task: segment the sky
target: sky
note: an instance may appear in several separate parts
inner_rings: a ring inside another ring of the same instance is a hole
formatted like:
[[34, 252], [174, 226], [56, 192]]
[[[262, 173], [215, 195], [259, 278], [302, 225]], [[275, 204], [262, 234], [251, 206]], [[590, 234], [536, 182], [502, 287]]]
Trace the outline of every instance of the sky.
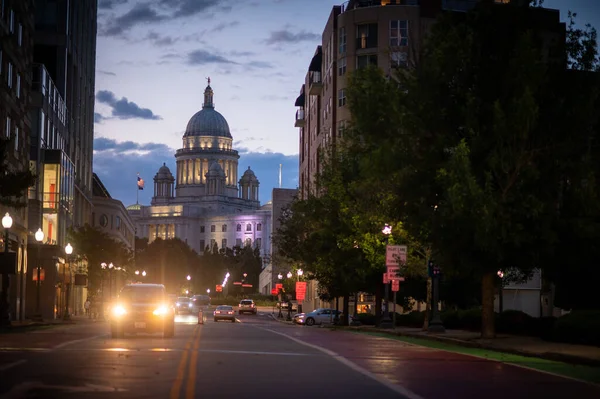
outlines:
[[[316, 46], [320, 44], [323, 29], [333, 6], [345, 2], [339, 0], [99, 0], [96, 75], [96, 91], [94, 157], [94, 169], [112, 196], [128, 206], [137, 202], [148, 206], [153, 194], [152, 178], [165, 162], [175, 176], [175, 150], [182, 147], [182, 136], [189, 120], [202, 106], [204, 90], [209, 76], [213, 90], [215, 107], [227, 120], [234, 140], [233, 145], [240, 155], [239, 166], [240, 174], [250, 166], [260, 181], [259, 199], [263, 204], [271, 199], [272, 189], [279, 186], [279, 165], [282, 164], [282, 188], [298, 188], [298, 128], [294, 127], [296, 109], [294, 105]], [[566, 21], [568, 10], [576, 12], [578, 25], [589, 23], [600, 29], [600, 0], [545, 0], [544, 7], [561, 10], [561, 20]], [[137, 173], [146, 181], [145, 189], [137, 191]]]

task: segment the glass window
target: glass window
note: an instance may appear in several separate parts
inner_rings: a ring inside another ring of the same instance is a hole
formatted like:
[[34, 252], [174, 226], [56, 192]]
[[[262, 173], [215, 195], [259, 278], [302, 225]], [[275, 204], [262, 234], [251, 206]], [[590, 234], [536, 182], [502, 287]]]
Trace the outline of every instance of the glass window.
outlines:
[[225, 224], [223, 225], [222, 226], [222, 232], [227, 232], [227, 225]]
[[346, 52], [346, 36], [345, 27], [343, 27], [339, 29], [338, 35], [339, 53], [342, 54]]
[[130, 286], [125, 286], [121, 291], [119, 295], [120, 299], [126, 302], [149, 303], [159, 303], [165, 300], [166, 293], [164, 287], [160, 286], [152, 286], [132, 285]]
[[11, 118], [9, 117], [6, 118], [5, 133], [5, 137], [8, 139], [10, 139], [11, 135]]
[[246, 231], [252, 231], [252, 226], [249, 222], [247, 225], [246, 223]]
[[338, 60], [338, 74], [339, 76], [343, 76], [346, 72], [347, 67], [346, 63], [346, 59], [345, 57]]
[[18, 151], [19, 144], [19, 140], [20, 130], [18, 126], [15, 126], [14, 139], [14, 150], [17, 151]]
[[206, 247], [205, 240], [200, 240], [200, 251], [201, 253], [205, 251]]
[[370, 55], [366, 55], [358, 56], [357, 59], [357, 63], [356, 68], [359, 69], [365, 68], [370, 65], [377, 66], [377, 56], [376, 54], [372, 54]]
[[260, 223], [258, 223], [256, 229], [258, 231], [262, 231], [262, 224]]
[[14, 29], [15, 17], [14, 11], [11, 9], [9, 15], [9, 31], [10, 33], [14, 33]]
[[340, 107], [345, 106], [346, 102], [345, 91], [345, 89], [342, 89], [338, 91], [338, 107]]
[[23, 34], [22, 25], [20, 22], [18, 25], [18, 45], [21, 46], [22, 46], [22, 42]]
[[200, 226], [200, 233], [204, 233], [205, 231], [205, 226]]
[[9, 88], [12, 88], [13, 82], [13, 67], [12, 63], [9, 62], [7, 66], [7, 84]]
[[20, 98], [21, 90], [21, 78], [20, 74], [17, 73], [16, 78], [16, 97], [19, 98]]
[[210, 242], [210, 249], [213, 250], [216, 244], [216, 240], [215, 239], [211, 239]]
[[408, 20], [394, 20], [390, 22], [390, 47], [408, 46]]
[[215, 225], [211, 225], [211, 232], [215, 232], [216, 230], [216, 226]]
[[257, 248], [261, 248], [262, 244], [262, 240], [261, 238], [257, 238], [255, 241], [255, 247]]
[[236, 245], [237, 247], [241, 247], [242, 245], [242, 240], [241, 238], [237, 238], [236, 241]]
[[408, 65], [408, 56], [406, 52], [392, 52], [390, 55], [391, 63], [392, 67], [407, 67]]
[[241, 224], [237, 224], [236, 229], [236, 231], [240, 232], [242, 229]]
[[356, 38], [356, 48], [359, 49], [373, 48], [377, 47], [377, 23], [373, 24], [365, 24], [357, 25]]
[[221, 248], [227, 248], [227, 239], [222, 239], [222, 243]]
[[252, 245], [252, 241], [251, 238], [246, 238], [245, 242], [245, 246], [251, 247], [250, 246]]

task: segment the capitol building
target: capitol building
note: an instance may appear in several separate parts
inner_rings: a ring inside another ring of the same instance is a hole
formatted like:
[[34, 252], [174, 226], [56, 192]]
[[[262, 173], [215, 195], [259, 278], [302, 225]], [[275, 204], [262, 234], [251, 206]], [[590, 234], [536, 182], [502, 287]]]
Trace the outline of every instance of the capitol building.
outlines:
[[199, 253], [203, 253], [206, 247], [231, 248], [235, 246], [249, 246], [260, 248], [261, 256], [271, 254], [272, 206], [271, 202], [261, 207], [259, 199], [259, 180], [251, 169], [240, 170], [238, 163], [240, 156], [232, 146], [233, 139], [227, 121], [215, 108], [209, 79], [204, 95], [204, 102], [201, 110], [191, 117], [182, 140], [182, 148], [176, 151], [176, 170], [174, 175], [164, 162], [153, 179], [154, 194], [150, 206], [135, 204], [127, 208], [136, 228], [136, 235], [151, 242], [157, 238], [168, 239], [178, 237]]

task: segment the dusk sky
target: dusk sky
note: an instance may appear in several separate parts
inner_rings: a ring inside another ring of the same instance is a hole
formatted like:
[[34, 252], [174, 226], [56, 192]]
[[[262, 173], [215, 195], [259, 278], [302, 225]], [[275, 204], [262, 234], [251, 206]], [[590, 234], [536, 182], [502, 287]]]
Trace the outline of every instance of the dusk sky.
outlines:
[[[278, 186], [279, 164], [283, 165], [283, 188], [296, 188], [298, 184], [298, 129], [294, 127], [294, 103], [332, 7], [342, 0], [99, 0], [97, 52], [94, 168], [113, 198], [119, 199], [127, 206], [136, 202], [136, 181], [138, 171], [146, 182], [146, 189], [139, 192], [139, 203], [148, 205], [153, 194], [152, 178], [164, 161], [175, 175], [174, 151], [182, 146], [181, 139], [188, 121], [202, 106], [206, 78], [210, 76], [216, 110], [227, 119], [234, 139], [234, 148], [240, 152], [239, 171], [251, 166], [260, 181], [260, 199], [262, 204], [270, 200], [272, 189]], [[561, 20], [566, 21], [568, 9], [578, 13], [578, 26], [587, 23], [600, 28], [600, 0], [545, 0], [544, 7], [561, 9]]]

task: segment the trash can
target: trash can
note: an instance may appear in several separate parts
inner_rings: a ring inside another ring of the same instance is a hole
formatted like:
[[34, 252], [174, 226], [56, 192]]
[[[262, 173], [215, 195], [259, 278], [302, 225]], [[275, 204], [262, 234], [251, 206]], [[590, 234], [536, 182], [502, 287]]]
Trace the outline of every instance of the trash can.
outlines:
[[198, 324], [205, 324], [206, 320], [206, 317], [203, 310], [201, 308], [198, 312]]

